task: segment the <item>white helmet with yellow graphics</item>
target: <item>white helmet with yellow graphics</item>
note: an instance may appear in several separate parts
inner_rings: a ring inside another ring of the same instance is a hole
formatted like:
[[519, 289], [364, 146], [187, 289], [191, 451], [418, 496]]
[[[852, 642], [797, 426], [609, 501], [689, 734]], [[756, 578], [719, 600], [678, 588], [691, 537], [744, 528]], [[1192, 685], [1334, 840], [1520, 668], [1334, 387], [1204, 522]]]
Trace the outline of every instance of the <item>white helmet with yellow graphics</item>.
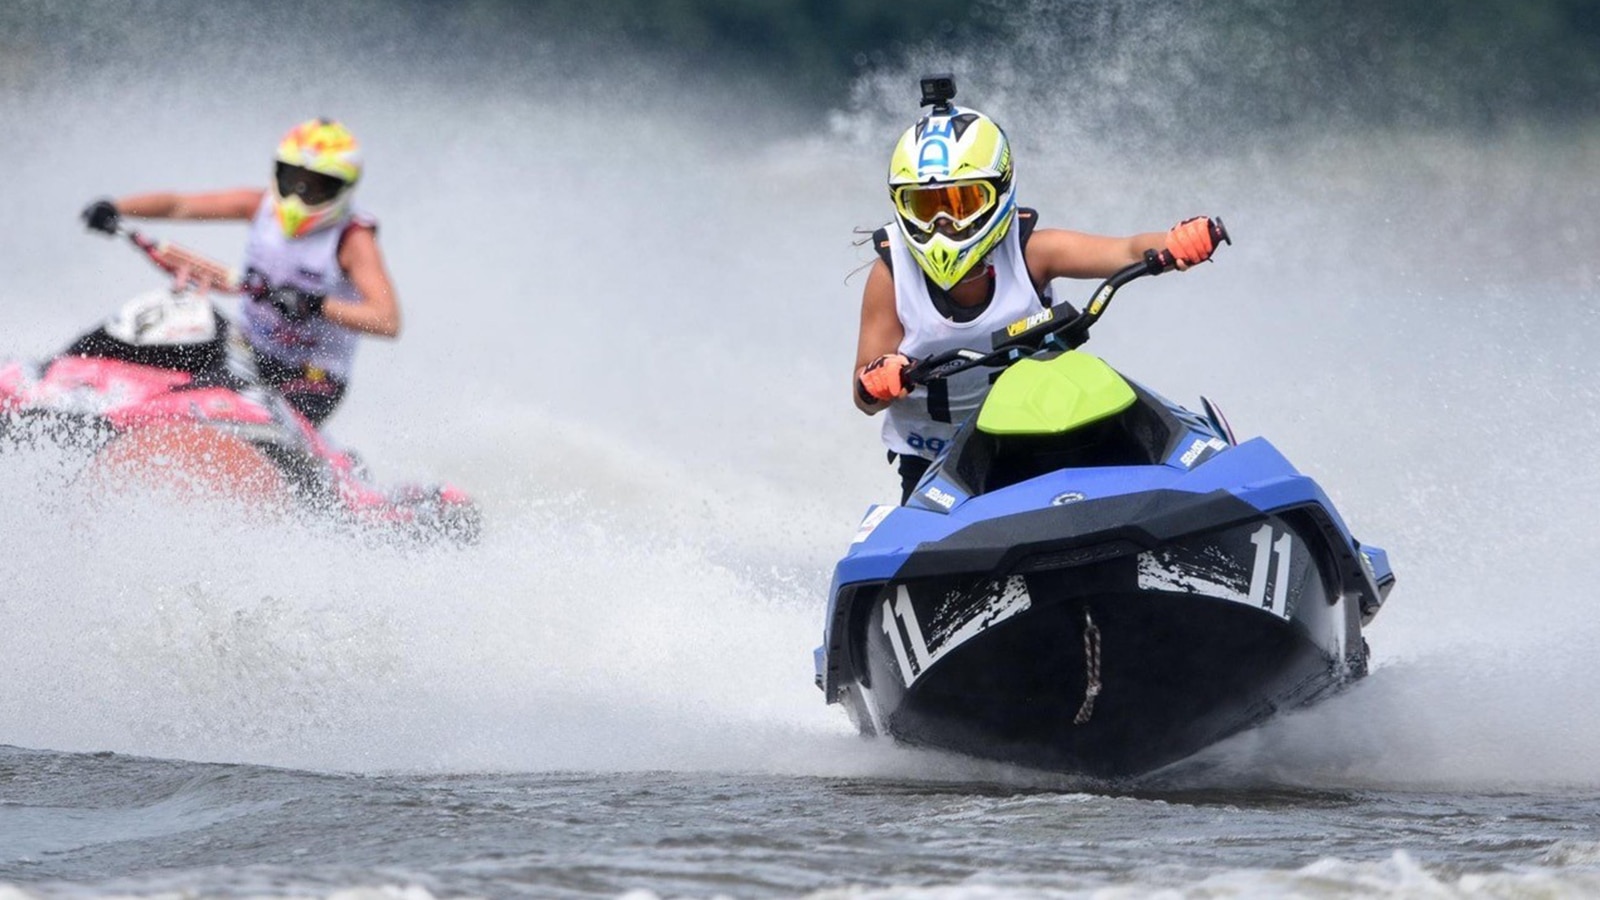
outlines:
[[362, 172], [361, 150], [355, 138], [343, 124], [325, 117], [301, 122], [286, 134], [277, 148], [273, 184], [273, 200], [276, 217], [285, 235], [290, 238], [297, 238], [342, 221], [349, 208], [350, 196]]
[[947, 290], [962, 280], [1007, 234], [1016, 216], [1011, 148], [1003, 130], [985, 114], [950, 104], [956, 90], [949, 75], [923, 79], [923, 103], [934, 108], [901, 136], [890, 160], [888, 183], [900, 231], [919, 266], [936, 285]]

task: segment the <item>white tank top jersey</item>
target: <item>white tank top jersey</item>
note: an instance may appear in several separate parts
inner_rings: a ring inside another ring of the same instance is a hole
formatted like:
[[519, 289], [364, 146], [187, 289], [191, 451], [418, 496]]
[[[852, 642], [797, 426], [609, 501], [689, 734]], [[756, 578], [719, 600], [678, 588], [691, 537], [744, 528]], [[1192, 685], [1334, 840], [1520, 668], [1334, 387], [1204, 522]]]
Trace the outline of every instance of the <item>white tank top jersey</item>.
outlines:
[[[897, 352], [918, 360], [947, 351], [966, 347], [988, 351], [992, 332], [1045, 308], [1031, 280], [1024, 259], [1018, 224], [1014, 222], [1004, 240], [990, 253], [987, 262], [994, 267], [995, 291], [986, 309], [970, 322], [955, 322], [942, 315], [935, 306], [924, 277], [897, 227], [887, 228], [894, 280], [896, 310], [905, 332]], [[998, 369], [974, 368], [931, 386], [920, 386], [888, 407], [882, 429], [883, 442], [893, 452], [933, 459], [948, 445], [959, 424], [980, 406]]]
[[[345, 232], [352, 224], [376, 228], [376, 219], [356, 210], [345, 219], [298, 238], [287, 238], [275, 219], [270, 195], [263, 200], [252, 222], [245, 251], [244, 270], [260, 272], [272, 287], [287, 286], [336, 298], [360, 300], [360, 296], [338, 263], [339, 244]], [[242, 330], [249, 343], [263, 354], [290, 365], [318, 368], [343, 381], [348, 381], [359, 333], [319, 317], [296, 323], [290, 322], [269, 304], [245, 299], [242, 303]]]

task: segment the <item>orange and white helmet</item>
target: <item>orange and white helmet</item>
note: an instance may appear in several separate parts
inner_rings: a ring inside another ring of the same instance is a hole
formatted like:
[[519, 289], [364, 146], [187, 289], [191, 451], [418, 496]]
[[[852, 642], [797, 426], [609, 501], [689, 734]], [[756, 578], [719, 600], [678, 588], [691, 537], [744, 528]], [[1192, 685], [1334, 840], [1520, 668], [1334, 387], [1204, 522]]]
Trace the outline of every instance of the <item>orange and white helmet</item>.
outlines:
[[301, 122], [287, 133], [277, 148], [273, 187], [274, 207], [277, 220], [286, 236], [295, 239], [340, 221], [347, 215], [353, 188], [361, 176], [362, 167], [360, 147], [354, 136], [343, 124], [325, 117]]

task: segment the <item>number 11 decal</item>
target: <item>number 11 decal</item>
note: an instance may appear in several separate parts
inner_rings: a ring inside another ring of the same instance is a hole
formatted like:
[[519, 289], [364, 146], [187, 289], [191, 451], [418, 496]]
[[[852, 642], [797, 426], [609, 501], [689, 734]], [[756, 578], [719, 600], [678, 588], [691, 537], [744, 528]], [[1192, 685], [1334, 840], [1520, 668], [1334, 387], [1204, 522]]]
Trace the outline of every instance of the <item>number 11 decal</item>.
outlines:
[[[1290, 575], [1290, 567], [1293, 542], [1292, 536], [1288, 531], [1274, 541], [1275, 529], [1268, 523], [1251, 535], [1251, 541], [1256, 547], [1249, 597], [1251, 603], [1284, 616], [1288, 613], [1286, 606]], [[1271, 590], [1270, 599], [1268, 595], [1269, 586]]]
[[[881, 620], [882, 629], [888, 637], [897, 659], [904, 683], [908, 687], [933, 661], [915, 614], [907, 587], [899, 585], [894, 600], [884, 599]], [[901, 633], [901, 623], [905, 628], [904, 640]], [[913, 660], [917, 668], [913, 672]]]

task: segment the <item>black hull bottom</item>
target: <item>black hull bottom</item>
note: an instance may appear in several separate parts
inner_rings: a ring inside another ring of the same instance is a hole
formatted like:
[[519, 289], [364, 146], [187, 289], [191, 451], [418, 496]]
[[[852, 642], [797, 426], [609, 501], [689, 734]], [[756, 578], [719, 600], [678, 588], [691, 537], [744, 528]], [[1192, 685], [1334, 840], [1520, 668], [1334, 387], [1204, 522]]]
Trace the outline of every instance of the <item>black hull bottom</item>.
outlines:
[[[1342, 603], [1301, 610], [1292, 621], [1240, 602], [1190, 595], [1126, 593], [1033, 606], [999, 621], [927, 665], [908, 686], [896, 658], [906, 634], [887, 602], [877, 603], [866, 625], [864, 646], [869, 677], [848, 692], [857, 717], [903, 741], [1041, 769], [1100, 777], [1136, 776], [1184, 758], [1225, 737], [1261, 722], [1279, 709], [1306, 703], [1363, 673], [1364, 655], [1344, 650], [1348, 615]], [[1090, 685], [1096, 678], [1101, 686], [1090, 702]]]

